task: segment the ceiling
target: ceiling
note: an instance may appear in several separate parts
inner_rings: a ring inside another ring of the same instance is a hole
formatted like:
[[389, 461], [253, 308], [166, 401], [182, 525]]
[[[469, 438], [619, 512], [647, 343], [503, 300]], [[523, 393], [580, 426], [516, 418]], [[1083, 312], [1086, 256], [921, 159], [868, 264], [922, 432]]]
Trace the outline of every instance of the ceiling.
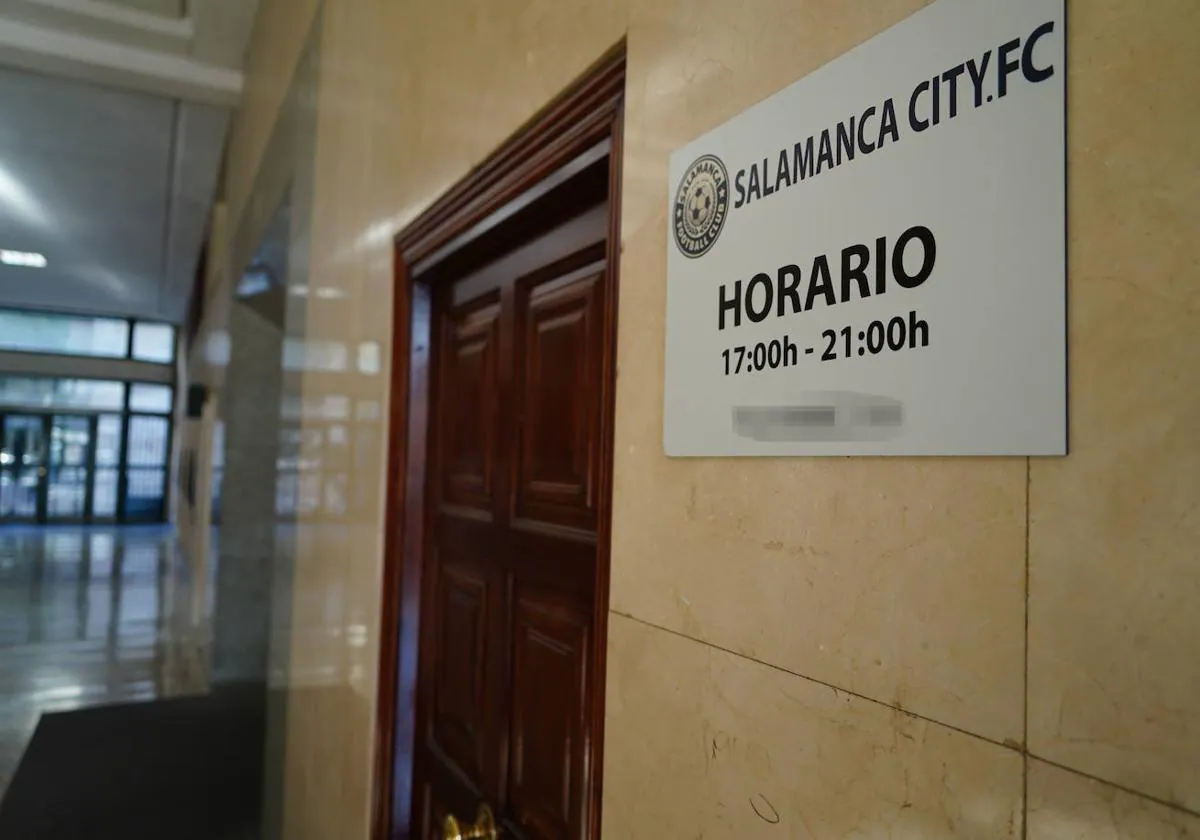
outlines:
[[[67, 309], [177, 320], [183, 318], [215, 183], [229, 110], [10, 71], [0, 71], [0, 195], [0, 248], [45, 254], [47, 265], [43, 269], [0, 265], [0, 304]], [[178, 149], [183, 121], [193, 123], [186, 148]]]
[[130, 316], [178, 322], [184, 319], [215, 189], [231, 111], [241, 94], [240, 62], [253, 18], [253, 3], [248, 0], [6, 0], [0, 7], [0, 188], [0, 249], [43, 254], [47, 265], [39, 268], [0, 264], [0, 305]]

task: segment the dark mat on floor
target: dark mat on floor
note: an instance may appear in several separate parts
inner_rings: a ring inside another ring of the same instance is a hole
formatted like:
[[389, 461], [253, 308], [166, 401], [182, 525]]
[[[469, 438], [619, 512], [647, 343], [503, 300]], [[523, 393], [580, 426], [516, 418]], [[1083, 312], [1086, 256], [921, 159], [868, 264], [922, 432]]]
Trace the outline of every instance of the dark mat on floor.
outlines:
[[102, 838], [173, 840], [239, 840], [257, 838], [261, 810], [265, 693], [260, 689], [227, 690], [205, 697], [166, 700], [43, 715], [0, 807], [0, 840], [90, 840]]

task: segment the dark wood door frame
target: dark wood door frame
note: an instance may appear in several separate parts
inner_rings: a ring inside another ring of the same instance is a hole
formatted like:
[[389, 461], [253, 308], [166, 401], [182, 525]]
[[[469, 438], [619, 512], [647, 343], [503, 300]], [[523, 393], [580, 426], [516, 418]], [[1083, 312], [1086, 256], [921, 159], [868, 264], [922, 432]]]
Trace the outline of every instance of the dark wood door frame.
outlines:
[[608, 384], [602, 409], [600, 500], [591, 683], [594, 739], [588, 759], [591, 780], [590, 837], [599, 838], [609, 577], [618, 276], [620, 200], [626, 50], [623, 41], [485, 161], [394, 238], [394, 303], [383, 589], [373, 788], [372, 839], [409, 838], [414, 753], [423, 547], [426, 518], [424, 500], [429, 390], [431, 289], [426, 269], [522, 207], [546, 179], [600, 144], [607, 144], [609, 160], [607, 259], [611, 273], [604, 304], [608, 315], [603, 377]]

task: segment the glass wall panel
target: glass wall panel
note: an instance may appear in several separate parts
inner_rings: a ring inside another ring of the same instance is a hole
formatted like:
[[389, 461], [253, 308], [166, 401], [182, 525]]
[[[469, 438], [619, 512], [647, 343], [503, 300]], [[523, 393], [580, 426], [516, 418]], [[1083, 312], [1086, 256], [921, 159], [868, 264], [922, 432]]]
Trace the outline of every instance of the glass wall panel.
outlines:
[[108, 410], [121, 410], [124, 405], [124, 383], [117, 381], [0, 376], [0, 406], [27, 408], [48, 408]]
[[93, 475], [92, 500], [92, 514], [94, 519], [107, 519], [116, 517], [118, 513], [119, 471], [122, 438], [124, 429], [124, 417], [120, 415], [102, 415], [97, 418], [97, 429], [95, 447], [95, 459], [96, 469]]
[[93, 477], [93, 518], [103, 519], [116, 517], [118, 512], [118, 470], [114, 468], [105, 468], [97, 467]]
[[0, 310], [0, 349], [120, 358], [125, 358], [128, 349], [129, 325], [127, 321], [120, 319], [77, 316], [9, 310]]
[[169, 421], [163, 417], [135, 415], [129, 418], [129, 425], [127, 463], [130, 467], [161, 467], [166, 465], [169, 430]]
[[173, 396], [173, 390], [170, 386], [139, 383], [131, 384], [130, 399], [130, 409], [134, 411], [160, 413], [168, 413], [172, 410]]
[[121, 440], [123, 428], [123, 417], [119, 415], [102, 415], [97, 418], [96, 465], [102, 467], [114, 467], [119, 465]]
[[175, 349], [175, 328], [169, 325], [153, 323], [137, 322], [134, 327], [132, 349], [133, 358], [142, 361], [168, 363], [174, 361]]
[[53, 416], [51, 426], [50, 457], [47, 496], [47, 517], [54, 519], [81, 519], [85, 516], [89, 449], [91, 445], [90, 418], [81, 416]]
[[127, 520], [156, 520], [161, 518], [163, 510], [165, 469], [128, 469], [127, 474], [127, 481], [125, 501], [125, 515]]

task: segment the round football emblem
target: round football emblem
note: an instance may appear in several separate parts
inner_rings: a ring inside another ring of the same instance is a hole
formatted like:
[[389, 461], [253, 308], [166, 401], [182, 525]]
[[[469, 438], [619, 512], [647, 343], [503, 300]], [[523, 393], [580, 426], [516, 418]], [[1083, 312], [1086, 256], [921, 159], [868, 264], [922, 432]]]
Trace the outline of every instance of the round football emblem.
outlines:
[[675, 197], [673, 226], [675, 240], [681, 252], [689, 258], [696, 258], [706, 253], [714, 244], [724, 225], [728, 210], [728, 174], [722, 161], [714, 155], [703, 155], [689, 166], [679, 186]]

